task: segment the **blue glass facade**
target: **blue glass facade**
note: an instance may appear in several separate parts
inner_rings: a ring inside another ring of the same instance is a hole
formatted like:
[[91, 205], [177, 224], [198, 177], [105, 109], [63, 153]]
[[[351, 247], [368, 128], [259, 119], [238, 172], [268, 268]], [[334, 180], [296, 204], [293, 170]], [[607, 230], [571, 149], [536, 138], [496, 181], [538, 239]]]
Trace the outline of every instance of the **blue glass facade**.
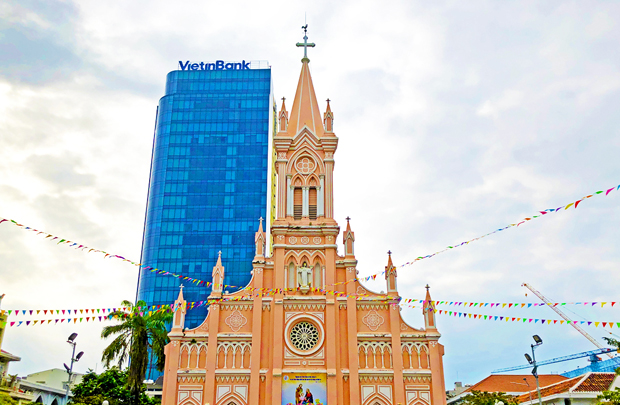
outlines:
[[[259, 217], [268, 218], [268, 200], [270, 115], [272, 119], [271, 69], [252, 69], [248, 70], [196, 71], [172, 71], [167, 76], [165, 96], [160, 99], [157, 116], [141, 261], [145, 265], [211, 282], [211, 273], [221, 249], [225, 272], [225, 285], [245, 286], [251, 278], [252, 260], [254, 256], [254, 239]], [[172, 304], [178, 295], [180, 280], [143, 271], [139, 277], [138, 298], [150, 305]], [[184, 294], [186, 301], [206, 301], [211, 288], [185, 283]], [[205, 318], [207, 310], [203, 307], [188, 311], [185, 323], [189, 329], [198, 326]]]

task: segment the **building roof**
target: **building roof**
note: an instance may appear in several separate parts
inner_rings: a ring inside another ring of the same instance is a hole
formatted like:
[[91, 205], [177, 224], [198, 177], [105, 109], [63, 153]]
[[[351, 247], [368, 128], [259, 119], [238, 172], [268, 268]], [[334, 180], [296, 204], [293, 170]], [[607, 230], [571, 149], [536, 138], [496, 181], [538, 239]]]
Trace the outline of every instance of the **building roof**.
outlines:
[[290, 117], [287, 128], [289, 136], [294, 137], [306, 125], [317, 137], [322, 137], [324, 133], [322, 120], [310, 73], [307, 59], [302, 60], [302, 68], [295, 96], [290, 113]]
[[[609, 389], [613, 382], [616, 376], [615, 373], [589, 373], [584, 376], [580, 376], [569, 379], [553, 384], [541, 387], [540, 390], [542, 398], [554, 395], [571, 392], [594, 393], [598, 393]], [[529, 402], [530, 398], [530, 394], [537, 396], [536, 390], [533, 390], [520, 396], [516, 399], [520, 402]]]
[[0, 358], [7, 359], [9, 360], [7, 361], [20, 361], [21, 359], [21, 358], [10, 353], [5, 351], [5, 350], [0, 349]]
[[[534, 376], [530, 374], [523, 375], [501, 374], [493, 374], [465, 390], [465, 392], [477, 391], [488, 392], [510, 392], [515, 393], [528, 392], [531, 388], [536, 386], [536, 382]], [[567, 380], [567, 378], [556, 374], [541, 374], [539, 377], [539, 385], [544, 386]]]

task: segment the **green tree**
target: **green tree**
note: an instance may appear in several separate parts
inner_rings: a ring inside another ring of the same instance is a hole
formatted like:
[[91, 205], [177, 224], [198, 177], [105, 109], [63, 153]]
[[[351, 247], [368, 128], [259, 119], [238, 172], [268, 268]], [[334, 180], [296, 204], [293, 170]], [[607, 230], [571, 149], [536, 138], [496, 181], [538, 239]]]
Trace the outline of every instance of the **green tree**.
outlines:
[[502, 392], [483, 392], [474, 390], [468, 395], [463, 398], [462, 405], [495, 405], [501, 401], [505, 405], [514, 405], [518, 404], [516, 397], [506, 394]]
[[598, 399], [597, 405], [620, 405], [620, 388], [616, 387], [613, 391], [603, 391], [602, 394], [597, 396], [597, 401]]
[[18, 402], [12, 398], [7, 394], [3, 393], [0, 392], [0, 405], [17, 405]]
[[159, 311], [149, 312], [145, 311], [146, 305], [145, 301], [138, 301], [135, 307], [128, 301], [122, 301], [121, 306], [126, 308], [128, 312], [117, 310], [109, 315], [120, 320], [120, 324], [104, 327], [101, 336], [105, 339], [114, 335], [118, 335], [103, 352], [102, 360], [106, 368], [115, 361], [120, 369], [125, 362], [130, 360], [126, 384], [131, 393], [132, 399], [131, 405], [139, 405], [139, 399], [149, 360], [149, 351], [151, 352], [158, 370], [162, 372], [165, 364], [164, 349], [165, 345], [169, 342], [166, 325], [172, 320], [173, 314], [167, 311]]
[[[115, 367], [113, 367], [100, 374], [97, 374], [91, 370], [83, 376], [82, 381], [78, 384], [74, 386], [72, 390], [73, 396], [70, 401], [70, 405], [101, 405], [104, 400], [108, 400], [111, 405], [130, 405], [134, 402], [130, 391], [127, 387], [128, 371], [122, 371]], [[143, 383], [140, 388], [139, 401], [139, 405], [155, 405], [160, 402], [145, 395], [146, 387]]]

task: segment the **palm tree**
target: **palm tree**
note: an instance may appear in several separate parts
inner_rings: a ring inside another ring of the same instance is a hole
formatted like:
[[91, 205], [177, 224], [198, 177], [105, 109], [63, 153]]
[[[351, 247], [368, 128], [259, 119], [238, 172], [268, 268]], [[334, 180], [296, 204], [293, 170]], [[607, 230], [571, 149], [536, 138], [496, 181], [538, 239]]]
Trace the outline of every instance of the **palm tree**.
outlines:
[[128, 311], [117, 310], [109, 315], [122, 320], [120, 324], [104, 327], [101, 336], [105, 339], [113, 335], [119, 334], [103, 352], [102, 361], [106, 368], [116, 360], [120, 369], [126, 361], [130, 360], [127, 381], [127, 385], [131, 392], [133, 405], [139, 405], [140, 394], [145, 377], [149, 358], [149, 349], [156, 360], [156, 366], [159, 371], [163, 371], [165, 363], [164, 348], [169, 341], [166, 325], [172, 320], [173, 314], [169, 311], [161, 311], [147, 312], [145, 301], [138, 301], [135, 307], [130, 301], [124, 301], [120, 304]]

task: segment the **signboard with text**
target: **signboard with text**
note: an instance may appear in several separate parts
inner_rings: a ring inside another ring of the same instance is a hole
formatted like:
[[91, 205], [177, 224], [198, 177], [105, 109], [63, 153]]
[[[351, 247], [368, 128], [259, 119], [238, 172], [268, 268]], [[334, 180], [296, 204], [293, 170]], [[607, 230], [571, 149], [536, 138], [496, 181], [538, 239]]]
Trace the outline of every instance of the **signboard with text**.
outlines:
[[282, 405], [327, 405], [326, 386], [326, 374], [322, 373], [287, 373], [283, 375], [282, 388]]

